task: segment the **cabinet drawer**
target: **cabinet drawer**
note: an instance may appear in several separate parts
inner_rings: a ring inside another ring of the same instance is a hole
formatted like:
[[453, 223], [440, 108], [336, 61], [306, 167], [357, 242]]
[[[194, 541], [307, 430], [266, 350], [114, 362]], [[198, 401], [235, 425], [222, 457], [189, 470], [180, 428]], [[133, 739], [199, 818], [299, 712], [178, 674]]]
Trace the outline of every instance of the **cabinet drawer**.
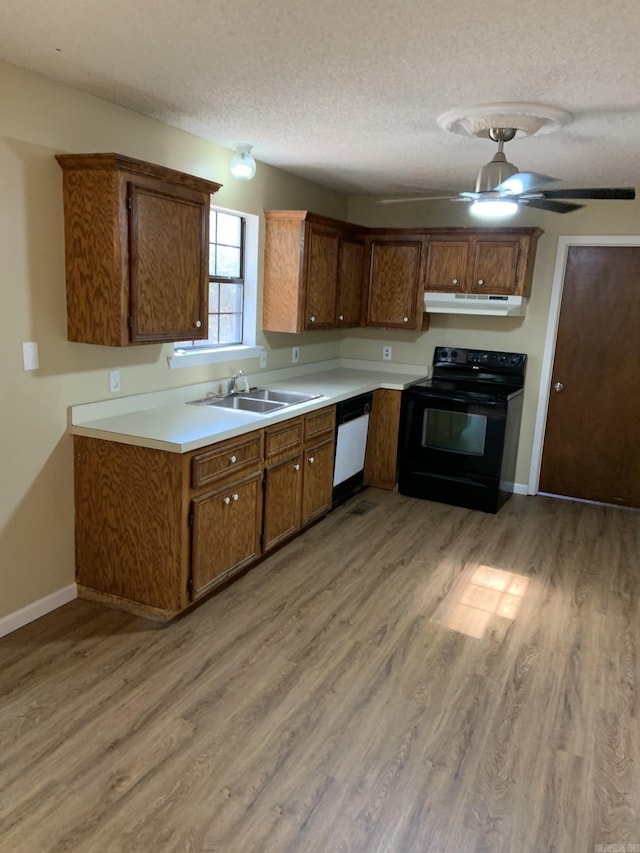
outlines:
[[222, 478], [237, 471], [245, 471], [251, 467], [256, 467], [261, 459], [261, 433], [257, 431], [238, 439], [227, 441], [213, 447], [212, 449], [194, 456], [191, 462], [191, 488], [197, 488]]
[[335, 407], [331, 406], [308, 415], [304, 416], [304, 441], [305, 443], [318, 437], [325, 434], [332, 434], [335, 430]]
[[302, 439], [303, 429], [302, 419], [296, 418], [265, 430], [265, 459], [268, 460], [292, 450], [301, 443]]

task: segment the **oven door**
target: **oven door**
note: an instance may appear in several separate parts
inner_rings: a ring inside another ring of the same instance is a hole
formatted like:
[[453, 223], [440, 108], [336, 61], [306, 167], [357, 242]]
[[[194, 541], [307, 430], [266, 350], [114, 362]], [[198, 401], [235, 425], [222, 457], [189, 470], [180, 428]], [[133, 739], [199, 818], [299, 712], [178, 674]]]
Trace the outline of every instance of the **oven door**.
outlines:
[[416, 392], [409, 389], [403, 393], [399, 455], [399, 489], [403, 494], [483, 509], [495, 502], [498, 493], [506, 424], [506, 402], [498, 400], [478, 403], [452, 395]]

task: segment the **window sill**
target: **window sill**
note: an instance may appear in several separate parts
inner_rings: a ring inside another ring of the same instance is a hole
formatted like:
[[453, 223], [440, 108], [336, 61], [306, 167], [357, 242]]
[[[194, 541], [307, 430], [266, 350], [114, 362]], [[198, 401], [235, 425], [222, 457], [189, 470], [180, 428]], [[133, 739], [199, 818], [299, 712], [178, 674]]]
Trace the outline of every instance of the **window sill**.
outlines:
[[235, 345], [229, 347], [206, 350], [197, 350], [180, 353], [175, 353], [167, 358], [169, 368], [174, 369], [204, 365], [257, 357], [262, 353], [264, 347], [258, 346]]

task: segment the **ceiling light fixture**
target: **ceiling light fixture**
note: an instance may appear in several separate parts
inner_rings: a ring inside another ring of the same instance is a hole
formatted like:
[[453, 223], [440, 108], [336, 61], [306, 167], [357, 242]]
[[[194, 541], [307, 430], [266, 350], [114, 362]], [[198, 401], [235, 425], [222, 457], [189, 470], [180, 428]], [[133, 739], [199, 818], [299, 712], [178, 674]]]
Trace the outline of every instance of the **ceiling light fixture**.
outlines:
[[245, 143], [239, 143], [234, 146], [235, 152], [230, 161], [230, 169], [231, 173], [236, 179], [248, 181], [252, 179], [256, 172], [256, 163], [251, 153], [253, 146]]
[[518, 206], [517, 202], [511, 200], [496, 198], [484, 198], [475, 200], [470, 207], [471, 214], [481, 217], [498, 219], [514, 215], [518, 210]]

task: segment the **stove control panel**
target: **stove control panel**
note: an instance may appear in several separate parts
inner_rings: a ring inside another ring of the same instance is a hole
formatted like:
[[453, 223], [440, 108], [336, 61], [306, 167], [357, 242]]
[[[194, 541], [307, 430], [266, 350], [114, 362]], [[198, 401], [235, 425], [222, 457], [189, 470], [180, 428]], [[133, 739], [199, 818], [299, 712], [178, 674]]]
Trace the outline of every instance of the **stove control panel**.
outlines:
[[449, 347], [435, 347], [433, 362], [434, 367], [446, 365], [464, 367], [468, 369], [482, 369], [499, 372], [505, 371], [510, 372], [524, 372], [527, 357], [526, 354], [497, 351], [491, 351]]

